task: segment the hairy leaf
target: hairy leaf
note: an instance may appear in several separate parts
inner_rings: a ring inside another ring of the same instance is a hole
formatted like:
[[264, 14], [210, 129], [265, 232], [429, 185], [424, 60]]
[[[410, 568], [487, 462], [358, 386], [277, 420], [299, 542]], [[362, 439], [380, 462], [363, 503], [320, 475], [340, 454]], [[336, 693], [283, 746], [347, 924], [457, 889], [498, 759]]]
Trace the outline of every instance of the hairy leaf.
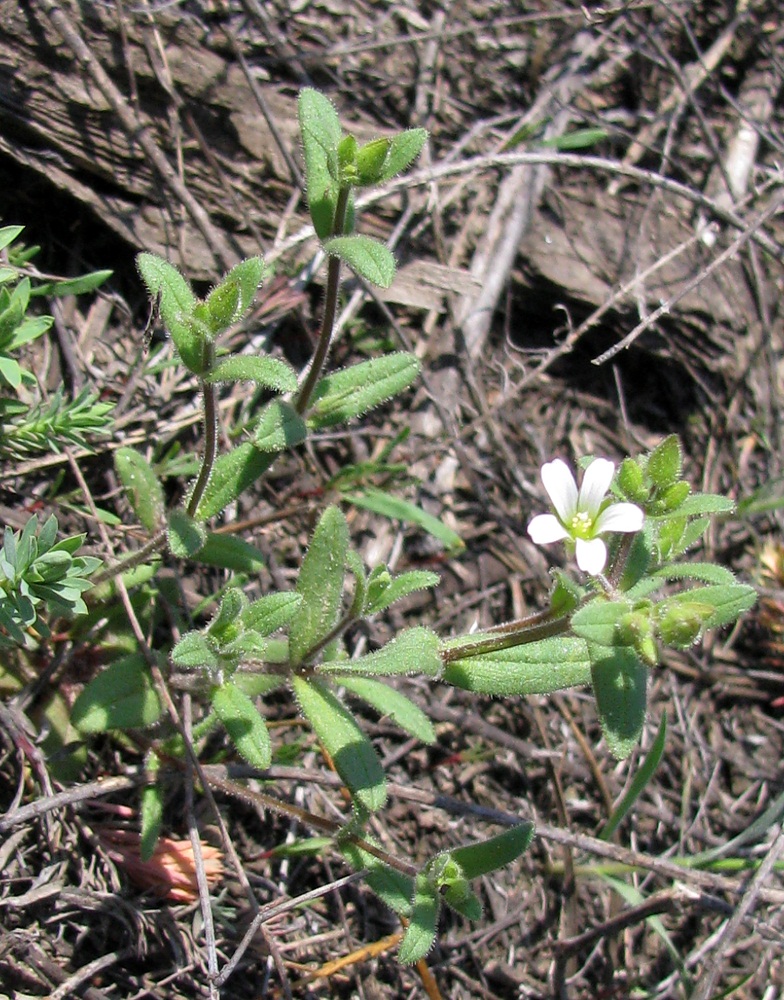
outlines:
[[369, 739], [351, 714], [328, 687], [321, 681], [311, 680], [295, 675], [292, 680], [295, 695], [302, 711], [313, 727], [314, 731], [332, 760], [338, 773], [352, 794], [364, 808], [372, 811], [380, 809], [386, 801], [386, 781], [380, 761]]

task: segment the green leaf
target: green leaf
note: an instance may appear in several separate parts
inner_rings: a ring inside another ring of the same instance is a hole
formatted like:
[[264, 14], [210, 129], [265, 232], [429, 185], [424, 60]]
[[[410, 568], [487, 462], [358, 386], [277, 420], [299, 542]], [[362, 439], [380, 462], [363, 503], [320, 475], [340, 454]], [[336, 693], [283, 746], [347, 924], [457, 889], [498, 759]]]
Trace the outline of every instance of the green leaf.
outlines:
[[302, 596], [295, 592], [281, 592], [267, 595], [253, 602], [243, 611], [242, 618], [243, 625], [263, 636], [267, 636], [288, 624], [302, 602]]
[[280, 359], [267, 356], [241, 355], [232, 355], [218, 361], [209, 373], [203, 377], [207, 383], [251, 381], [263, 387], [272, 389], [278, 392], [292, 392], [296, 390], [298, 382], [296, 372], [288, 363]]
[[436, 587], [440, 580], [438, 574], [428, 571], [421, 571], [416, 570], [405, 572], [394, 578], [384, 588], [374, 595], [369, 588], [368, 593], [368, 599], [365, 609], [365, 615], [371, 615], [385, 610], [397, 601], [416, 591]]
[[589, 643], [592, 663], [591, 668], [592, 683], [603, 734], [612, 755], [620, 761], [629, 756], [639, 740], [645, 718], [647, 699], [647, 686], [648, 670], [630, 647], [608, 647]]
[[705, 583], [720, 585], [733, 585], [737, 582], [734, 574], [724, 566], [712, 563], [679, 563], [665, 565], [655, 570], [651, 576], [667, 580], [695, 579]]
[[199, 563], [243, 573], [258, 573], [264, 568], [265, 562], [263, 555], [256, 547], [240, 538], [232, 535], [212, 533], [208, 532], [203, 546], [198, 550], [197, 557]]
[[275, 454], [261, 452], [249, 442], [245, 442], [231, 451], [220, 456], [216, 461], [212, 475], [196, 512], [196, 518], [202, 522], [218, 514], [229, 504], [233, 502], [262, 475], [268, 470], [275, 458]]
[[406, 696], [382, 682], [368, 678], [343, 675], [333, 677], [334, 682], [347, 690], [351, 694], [370, 705], [383, 717], [388, 717], [398, 726], [427, 745], [435, 744], [437, 737], [433, 725], [425, 713]]
[[176, 268], [160, 257], [149, 253], [140, 253], [136, 258], [139, 271], [152, 299], [158, 302], [161, 319], [172, 338], [183, 363], [193, 372], [199, 375], [204, 374], [207, 364], [205, 348], [209, 332], [196, 321], [195, 313], [198, 303], [188, 283]]
[[348, 530], [344, 514], [336, 507], [330, 506], [323, 513], [314, 532], [309, 548], [302, 562], [296, 589], [303, 599], [290, 623], [289, 643], [291, 664], [296, 667], [337, 625], [341, 611], [346, 557], [349, 543]]
[[440, 520], [415, 504], [373, 487], [366, 487], [361, 492], [343, 494], [343, 498], [354, 505], [384, 516], [404, 522], [418, 525], [443, 544], [448, 553], [454, 554], [463, 550], [465, 546], [459, 535]]
[[248, 606], [247, 600], [241, 590], [237, 587], [230, 587], [225, 590], [221, 599], [218, 611], [208, 627], [207, 634], [220, 645], [234, 639], [239, 635], [242, 628], [241, 615]]
[[162, 525], [165, 515], [165, 500], [162, 486], [151, 466], [140, 453], [130, 447], [122, 447], [115, 452], [114, 459], [115, 469], [119, 480], [124, 489], [135, 514], [143, 526], [150, 532], [154, 532]]
[[[715, 494], [695, 493], [686, 498], [680, 505], [675, 513], [678, 518], [720, 514], [730, 514], [734, 512], [735, 508], [734, 502], [728, 498]], [[667, 515], [656, 520], [666, 520]]]
[[206, 540], [206, 533], [204, 527], [192, 518], [184, 510], [176, 509], [169, 513], [167, 538], [171, 551], [177, 558], [191, 558], [203, 547]]
[[0, 228], [0, 251], [4, 250], [20, 236], [24, 230], [23, 226], [8, 225]]
[[133, 654], [115, 661], [89, 683], [74, 704], [71, 716], [71, 723], [83, 733], [98, 733], [113, 729], [147, 728], [157, 722], [163, 712], [147, 665], [142, 654]]
[[387, 797], [385, 776], [379, 759], [370, 741], [351, 714], [328, 687], [322, 682], [295, 675], [292, 679], [295, 696], [302, 712], [312, 725], [315, 733], [331, 758], [337, 771], [352, 794], [364, 808], [373, 812], [383, 807]]
[[225, 329], [244, 315], [252, 305], [258, 288], [264, 276], [265, 268], [262, 258], [254, 257], [242, 261], [231, 270], [210, 294], [205, 301], [210, 319], [210, 325], [213, 333], [217, 333]]
[[541, 148], [553, 148], [559, 151], [567, 151], [587, 148], [593, 146], [607, 138], [609, 133], [603, 128], [585, 128], [563, 135], [544, 140], [538, 144]]
[[398, 958], [403, 965], [411, 965], [425, 958], [435, 943], [440, 905], [440, 897], [438, 889], [427, 876], [420, 874], [416, 880], [410, 922], [400, 946]]
[[[501, 650], [453, 660], [446, 665], [442, 678], [443, 682], [476, 693], [500, 696], [542, 694], [591, 683], [591, 668], [587, 645], [582, 639], [571, 637], [554, 637]], [[484, 638], [481, 634], [465, 637], [465, 641], [472, 642]], [[441, 648], [459, 648], [458, 644], [446, 642]]]
[[534, 824], [530, 822], [523, 822], [487, 840], [451, 850], [444, 853], [458, 864], [465, 878], [471, 880], [502, 868], [518, 858], [529, 846], [534, 836]]
[[428, 135], [427, 130], [422, 128], [416, 128], [407, 130], [392, 137], [387, 155], [379, 179], [382, 182], [389, 180], [404, 170], [417, 158], [427, 139]]
[[355, 183], [359, 186], [370, 186], [378, 183], [382, 175], [382, 171], [391, 145], [391, 140], [387, 138], [373, 139], [354, 151], [354, 162], [356, 178]]
[[264, 720], [252, 700], [231, 681], [227, 681], [212, 690], [211, 695], [212, 706], [226, 730], [232, 742], [242, 757], [253, 766], [263, 771], [270, 767], [272, 753], [269, 734]]
[[416, 357], [402, 351], [373, 359], [333, 373], [320, 380], [315, 389], [308, 417], [308, 425], [316, 430], [331, 426], [361, 415], [407, 389], [419, 374], [420, 364]]
[[310, 212], [316, 233], [321, 240], [327, 239], [332, 233], [339, 184], [338, 147], [341, 140], [341, 128], [337, 113], [333, 105], [323, 94], [312, 88], [305, 88], [300, 91], [298, 102], [298, 113], [306, 170], [306, 187]]
[[[386, 865], [377, 857], [354, 842], [344, 839], [338, 843], [339, 848], [352, 866], [357, 870], [367, 869], [365, 880], [376, 895], [395, 912], [407, 917], [411, 914], [411, 901], [414, 890], [414, 883], [413, 879]], [[381, 847], [372, 838], [366, 835], [363, 839], [372, 846]]]
[[[112, 276], [113, 270], [99, 270], [71, 279], [60, 280], [48, 283], [47, 293], [57, 297], [83, 294], [93, 291], [100, 286]], [[41, 294], [42, 290], [39, 286], [36, 290], [36, 294]]]
[[221, 662], [212, 645], [203, 634], [197, 631], [192, 631], [185, 634], [175, 646], [170, 655], [172, 663], [176, 666], [183, 669], [193, 669], [204, 668], [215, 670], [220, 668]]
[[425, 627], [414, 627], [400, 632], [396, 637], [376, 652], [348, 661], [327, 662], [320, 665], [319, 673], [339, 673], [348, 675], [375, 676], [413, 674], [437, 677], [443, 666], [440, 654], [440, 640], [435, 633]]
[[666, 716], [662, 715], [661, 721], [657, 735], [643, 762], [637, 770], [628, 789], [599, 834], [600, 839], [609, 841], [622, 821], [649, 783], [662, 757], [666, 742]]
[[256, 448], [263, 452], [279, 453], [302, 442], [307, 437], [307, 427], [303, 419], [291, 404], [281, 400], [272, 400], [265, 407], [255, 428], [253, 443]]
[[627, 616], [633, 607], [629, 601], [609, 601], [600, 597], [591, 601], [576, 612], [571, 619], [572, 629], [577, 636], [586, 640], [603, 646], [610, 647], [618, 643], [618, 627], [621, 620]]
[[364, 235], [352, 235], [348, 236], [337, 236], [324, 241], [323, 248], [327, 254], [337, 257], [350, 266], [358, 276], [382, 288], [389, 288], [394, 278], [396, 269], [394, 257], [389, 249], [380, 241]]

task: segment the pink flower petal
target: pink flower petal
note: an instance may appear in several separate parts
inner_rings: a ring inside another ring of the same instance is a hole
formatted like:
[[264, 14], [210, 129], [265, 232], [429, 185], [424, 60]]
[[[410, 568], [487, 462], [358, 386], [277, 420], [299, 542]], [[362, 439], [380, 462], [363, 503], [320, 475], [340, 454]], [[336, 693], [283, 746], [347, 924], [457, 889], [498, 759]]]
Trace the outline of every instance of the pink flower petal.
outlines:
[[578, 492], [575, 480], [569, 467], [561, 459], [557, 459], [552, 462], [544, 464], [541, 470], [542, 481], [553, 505], [561, 520], [568, 523], [573, 516], [577, 508]]
[[579, 492], [578, 505], [579, 510], [589, 513], [594, 518], [609, 489], [615, 470], [614, 463], [606, 459], [598, 458], [592, 461], [585, 471], [581, 487]]
[[604, 568], [607, 557], [607, 550], [603, 541], [599, 538], [594, 538], [590, 540], [576, 539], [576, 558], [579, 569], [591, 575], [598, 575]]
[[540, 545], [556, 542], [568, 537], [568, 533], [558, 519], [553, 514], [542, 514], [534, 517], [528, 525], [528, 533], [534, 543]]
[[611, 532], [636, 532], [642, 528], [644, 517], [642, 509], [632, 503], [616, 503], [605, 509], [596, 520], [595, 529], [596, 533]]

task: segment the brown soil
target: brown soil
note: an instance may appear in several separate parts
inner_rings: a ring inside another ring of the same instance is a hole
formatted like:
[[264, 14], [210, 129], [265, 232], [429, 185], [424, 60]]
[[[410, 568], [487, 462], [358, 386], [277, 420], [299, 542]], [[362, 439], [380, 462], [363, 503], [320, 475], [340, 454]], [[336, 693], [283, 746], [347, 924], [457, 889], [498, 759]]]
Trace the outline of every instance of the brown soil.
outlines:
[[[143, 349], [148, 306], [132, 260], [140, 248], [164, 254], [204, 287], [245, 254], [262, 252], [278, 269], [236, 342], [249, 338], [303, 365], [319, 318], [321, 274], [302, 271], [317, 251], [302, 196], [295, 100], [303, 84], [322, 88], [360, 139], [425, 125], [431, 142], [406, 183], [363, 207], [359, 229], [393, 242], [401, 273], [383, 299], [355, 283], [346, 286], [347, 315], [333, 361], [341, 366], [388, 347], [411, 346], [425, 363], [417, 390], [365, 423], [289, 456], [233, 512], [270, 567], [248, 592], [289, 586], [315, 516], [339, 492], [325, 487], [344, 464], [366, 461], [404, 430], [389, 459], [403, 469], [378, 478], [461, 532], [467, 550], [448, 558], [421, 532], [346, 506], [354, 539], [365, 559], [438, 569], [442, 585], [349, 641], [374, 644], [420, 620], [447, 634], [506, 621], [544, 604], [550, 555], [532, 547], [523, 528], [542, 503], [538, 466], [553, 455], [623, 457], [679, 433], [697, 487], [756, 502], [711, 530], [703, 554], [765, 588], [759, 608], [736, 628], [668, 661], [651, 678], [649, 719], [639, 753], [617, 765], [604, 747], [590, 692], [492, 701], [411, 679], [401, 685], [437, 722], [439, 743], [424, 749], [382, 719], [366, 719], [393, 786], [389, 805], [372, 826], [389, 851], [414, 861], [498, 831], [499, 814], [537, 821], [537, 838], [523, 859], [481, 882], [484, 918], [474, 925], [447, 914], [428, 962], [405, 969], [394, 960], [399, 924], [360, 881], [337, 888], [262, 925], [224, 986], [210, 985], [209, 961], [224, 969], [253, 919], [249, 891], [260, 907], [311, 892], [349, 874], [339, 854], [274, 856], [271, 849], [312, 835], [304, 826], [221, 791], [215, 799], [237, 857], [211, 887], [216, 943], [205, 942], [199, 902], [167, 899], [139, 887], [115, 829], [137, 832], [144, 740], [93, 742], [75, 774], [39, 750], [44, 705], [55, 691], [68, 704], [113, 651], [67, 635], [25, 667], [25, 687], [1, 704], [0, 997], [355, 997], [776, 998], [784, 987], [782, 841], [784, 730], [784, 602], [781, 547], [782, 193], [784, 41], [778, 4], [693, 2], [612, 4], [473, 2], [388, 4], [374, 0], [219, 0], [0, 3], [0, 217], [44, 248], [37, 266], [58, 275], [112, 266], [114, 279], [92, 305], [65, 301], [38, 369], [44, 387], [94, 385], [117, 406], [114, 448], [129, 443], [156, 457], [199, 451], [199, 415], [192, 380]], [[118, 493], [108, 452], [76, 457], [97, 507], [121, 513], [107, 554], [93, 520], [69, 511], [86, 501], [66, 458], [5, 464], [2, 515], [16, 529], [36, 499], [111, 561], [142, 538]], [[339, 816], [345, 804], [288, 697], [264, 705], [276, 739], [289, 749], [274, 786], [248, 783], [322, 815]], [[223, 575], [171, 562], [162, 571], [156, 639], [170, 643], [172, 624], [225, 583]], [[167, 790], [166, 833], [187, 841], [189, 810], [205, 843], [222, 844], [212, 804], [178, 775]], [[667, 745], [654, 777], [610, 842], [597, 836], [667, 717]], [[241, 425], [253, 401], [240, 389], [223, 401], [223, 427]], [[541, 143], [585, 129], [604, 130], [589, 148], [559, 150]], [[727, 844], [725, 863], [698, 868], [683, 860]], [[166, 481], [175, 501], [188, 481], [185, 469]], [[764, 548], [778, 569], [761, 576]], [[211, 742], [203, 756], [220, 761], [222, 746]]]

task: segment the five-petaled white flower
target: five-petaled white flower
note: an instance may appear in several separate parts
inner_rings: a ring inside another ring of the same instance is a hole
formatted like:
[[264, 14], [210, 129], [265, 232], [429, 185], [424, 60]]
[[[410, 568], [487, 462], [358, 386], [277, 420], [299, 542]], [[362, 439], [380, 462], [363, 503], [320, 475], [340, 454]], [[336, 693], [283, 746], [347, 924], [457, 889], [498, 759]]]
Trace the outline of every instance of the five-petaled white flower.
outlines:
[[586, 468], [579, 492], [575, 479], [566, 463], [559, 459], [544, 465], [541, 471], [542, 480], [556, 513], [536, 515], [528, 525], [528, 533], [535, 544], [547, 544], [568, 538], [573, 544], [579, 569], [591, 575], [598, 575], [603, 571], [607, 558], [607, 547], [599, 535], [609, 532], [637, 532], [642, 526], [644, 517], [642, 509], [631, 503], [604, 503], [615, 471], [615, 465], [607, 459], [597, 458]]

